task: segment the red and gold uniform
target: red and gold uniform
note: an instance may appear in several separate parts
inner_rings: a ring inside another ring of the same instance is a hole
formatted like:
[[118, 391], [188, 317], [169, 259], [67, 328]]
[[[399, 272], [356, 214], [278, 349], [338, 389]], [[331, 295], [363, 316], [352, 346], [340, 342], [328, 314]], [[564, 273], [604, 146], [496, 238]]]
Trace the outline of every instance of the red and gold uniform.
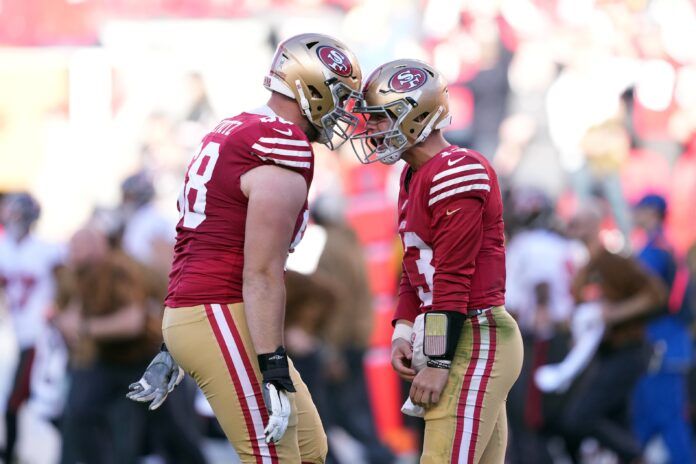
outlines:
[[[244, 113], [222, 121], [206, 136], [189, 166], [178, 204], [180, 216], [163, 326], [164, 340], [173, 357], [196, 381], [205, 394], [224, 430], [243, 462], [266, 464], [293, 462], [322, 463], [326, 454], [326, 440], [320, 420], [307, 388], [291, 363], [291, 378], [298, 392], [289, 394], [293, 415], [283, 439], [275, 444], [264, 441], [264, 429], [268, 416], [261, 391], [261, 373], [246, 322], [242, 298], [242, 285], [247, 199], [240, 187], [241, 176], [255, 167], [270, 164], [295, 171], [303, 176], [309, 189], [313, 173], [313, 153], [309, 140], [300, 128], [279, 118], [266, 106], [253, 113]], [[297, 218], [292, 247], [301, 239], [308, 217], [306, 206]]]
[[501, 197], [496, 173], [484, 156], [474, 151], [451, 146], [429, 160], [416, 171], [407, 166], [402, 174], [399, 201], [399, 231], [404, 249], [403, 271], [395, 320], [403, 319], [413, 322], [418, 315], [429, 310], [456, 311], [470, 315], [464, 324], [445, 389], [437, 405], [425, 410], [426, 429], [422, 463], [503, 463], [507, 440], [505, 401], [509, 390], [520, 372], [522, 361], [522, 345], [520, 333], [514, 320], [504, 309], [505, 284], [505, 256]]

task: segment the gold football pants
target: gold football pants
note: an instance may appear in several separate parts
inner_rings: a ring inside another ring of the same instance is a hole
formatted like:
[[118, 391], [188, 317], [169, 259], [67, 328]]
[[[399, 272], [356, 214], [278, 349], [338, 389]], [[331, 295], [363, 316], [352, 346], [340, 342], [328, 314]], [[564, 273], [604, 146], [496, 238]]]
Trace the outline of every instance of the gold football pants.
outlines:
[[170, 352], [179, 365], [196, 381], [208, 400], [223, 430], [243, 463], [265, 464], [306, 463], [319, 464], [325, 461], [327, 450], [327, 442], [320, 419], [309, 392], [299, 374], [290, 361], [290, 374], [297, 392], [288, 394], [292, 408], [292, 413], [286, 433], [277, 444], [265, 443], [264, 429], [268, 422], [268, 414], [261, 392], [261, 374], [246, 322], [243, 303], [229, 305], [214, 304], [177, 308], [166, 308], [163, 321], [163, 333], [165, 342]]
[[507, 442], [506, 396], [521, 371], [523, 350], [521, 336], [516, 323], [503, 307], [496, 307], [477, 316], [467, 319], [462, 328], [462, 334], [452, 364], [447, 384], [438, 404], [426, 410], [424, 448], [421, 464], [443, 464], [447, 463], [472, 464], [503, 464]]

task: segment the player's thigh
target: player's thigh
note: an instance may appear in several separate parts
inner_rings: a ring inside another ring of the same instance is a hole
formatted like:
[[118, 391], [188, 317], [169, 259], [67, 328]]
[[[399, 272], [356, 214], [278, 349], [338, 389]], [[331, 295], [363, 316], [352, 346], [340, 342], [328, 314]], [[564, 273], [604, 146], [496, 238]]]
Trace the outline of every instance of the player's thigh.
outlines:
[[[241, 305], [206, 305], [193, 308], [166, 309], [163, 325], [163, 331], [168, 348], [179, 364], [192, 376], [207, 398], [223, 430], [244, 463], [261, 463], [270, 458], [282, 463], [299, 462], [299, 451], [296, 434], [295, 417], [290, 417], [290, 425], [283, 438], [277, 445], [265, 443], [264, 428], [268, 421], [268, 414], [261, 392], [260, 374], [255, 353], [252, 348]], [[296, 410], [294, 399], [291, 394], [291, 406]]]
[[482, 464], [503, 464], [505, 461], [505, 454], [507, 446], [508, 429], [507, 426], [507, 417], [505, 404], [503, 404], [499, 411], [498, 417], [490, 437], [484, 448], [483, 452], [479, 461]]
[[291, 361], [291, 377], [294, 385], [297, 391], [294, 395], [297, 415], [297, 441], [299, 446], [302, 463], [320, 464], [325, 462], [326, 456], [328, 451], [327, 444], [327, 440], [320, 417], [306, 385], [301, 378], [299, 373], [294, 367]]
[[502, 308], [497, 308], [469, 321], [463, 327], [463, 334], [459, 343], [448, 381], [440, 401], [437, 405], [426, 412], [426, 428], [422, 463], [444, 463], [448, 462], [469, 463], [479, 462], [481, 456], [498, 423], [498, 417], [511, 387], [519, 374], [522, 362], [522, 341], [515, 322]]

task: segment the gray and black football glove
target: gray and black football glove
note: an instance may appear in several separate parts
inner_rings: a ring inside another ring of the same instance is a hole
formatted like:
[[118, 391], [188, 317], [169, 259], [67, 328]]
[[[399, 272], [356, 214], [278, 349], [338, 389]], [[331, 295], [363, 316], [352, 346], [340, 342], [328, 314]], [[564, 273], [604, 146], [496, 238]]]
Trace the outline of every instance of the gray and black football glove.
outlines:
[[163, 344], [162, 350], [154, 358], [146, 369], [142, 377], [138, 382], [134, 383], [129, 386], [129, 392], [126, 396], [133, 401], [142, 402], [152, 402], [149, 406], [149, 410], [155, 410], [163, 403], [168, 395], [183, 379], [185, 374], [183, 369], [176, 363], [171, 355]]

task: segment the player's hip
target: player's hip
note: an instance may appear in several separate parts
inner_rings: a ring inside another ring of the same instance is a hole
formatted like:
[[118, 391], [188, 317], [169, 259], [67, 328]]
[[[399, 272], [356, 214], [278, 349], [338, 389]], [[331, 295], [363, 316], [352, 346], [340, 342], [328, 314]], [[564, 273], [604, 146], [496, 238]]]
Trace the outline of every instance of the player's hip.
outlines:
[[256, 359], [245, 317], [243, 303], [225, 304], [218, 304], [214, 303], [185, 307], [170, 308], [166, 307], [163, 315], [162, 328], [164, 340], [169, 350], [177, 361], [181, 364], [188, 364], [192, 370], [200, 364], [197, 356], [206, 349], [220, 357], [239, 356], [250, 359], [246, 364], [253, 364]]
[[481, 362], [485, 361], [493, 366], [504, 365], [512, 372], [518, 372], [522, 362], [523, 347], [521, 334], [516, 321], [506, 310], [504, 306], [497, 306], [482, 310], [468, 318], [463, 325], [462, 332], [455, 356], [455, 364], [463, 368], [471, 369], [470, 364], [475, 361]]
[[523, 351], [521, 335], [513, 318], [505, 310], [503, 306], [488, 309], [470, 318], [464, 323], [453, 361], [447, 386], [440, 403], [426, 414], [426, 420], [449, 416], [462, 417], [466, 405], [479, 404], [485, 399], [493, 411], [497, 411], [496, 405], [502, 405], [510, 389], [519, 375], [521, 369]]
[[203, 323], [209, 324], [211, 320], [225, 319], [231, 317], [239, 324], [246, 324], [243, 303], [240, 301], [231, 303], [215, 303], [193, 304], [179, 306], [175, 307], [165, 306], [162, 323], [162, 330], [175, 326]]

